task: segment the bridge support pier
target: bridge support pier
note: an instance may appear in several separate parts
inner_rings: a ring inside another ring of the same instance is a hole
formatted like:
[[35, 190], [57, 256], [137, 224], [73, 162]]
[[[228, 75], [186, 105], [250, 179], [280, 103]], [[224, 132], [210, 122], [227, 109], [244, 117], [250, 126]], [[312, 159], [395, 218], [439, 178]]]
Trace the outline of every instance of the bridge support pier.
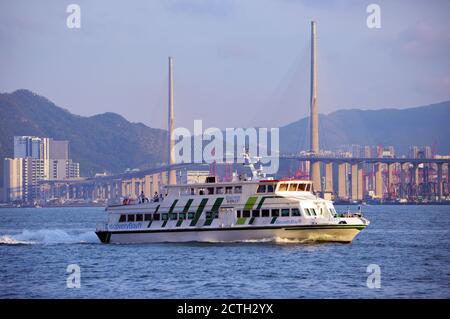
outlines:
[[331, 162], [327, 162], [325, 165], [325, 192], [330, 194], [333, 193], [333, 163]]
[[392, 191], [394, 188], [394, 183], [393, 176], [394, 176], [393, 172], [395, 167], [395, 163], [388, 163], [387, 166], [388, 175], [387, 178], [387, 188], [388, 198], [391, 199], [395, 199], [391, 197], [393, 195]]
[[360, 202], [361, 201], [363, 200], [364, 193], [363, 174], [363, 169], [362, 164], [358, 164], [358, 168], [357, 173], [358, 171], [358, 177], [357, 175], [358, 180], [357, 197]]
[[379, 163], [375, 164], [375, 196], [381, 200], [383, 199], [383, 180], [382, 171], [383, 167], [382, 163]]
[[320, 171], [320, 162], [318, 161], [312, 161], [314, 162], [310, 162], [310, 179], [312, 180], [314, 189], [317, 192], [321, 192], [322, 190]]
[[361, 164], [357, 163], [353, 164], [351, 164], [351, 199], [354, 201], [358, 201], [362, 200], [363, 196], [363, 183], [362, 172], [362, 168]]
[[347, 188], [347, 164], [345, 163], [339, 163], [338, 166], [338, 195], [339, 199], [344, 200], [348, 199]]
[[442, 163], [438, 163], [437, 166], [437, 199], [438, 201], [442, 201], [443, 192], [442, 187], [442, 181], [443, 169], [443, 165]]

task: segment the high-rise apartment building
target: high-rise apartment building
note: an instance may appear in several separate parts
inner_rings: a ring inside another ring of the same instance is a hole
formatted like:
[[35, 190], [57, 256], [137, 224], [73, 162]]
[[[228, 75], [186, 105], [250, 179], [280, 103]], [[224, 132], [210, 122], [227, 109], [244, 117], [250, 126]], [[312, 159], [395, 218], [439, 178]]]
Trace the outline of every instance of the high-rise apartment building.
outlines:
[[69, 158], [69, 141], [65, 140], [56, 140], [50, 139], [49, 146], [50, 151], [49, 158], [53, 160], [68, 160]]
[[12, 159], [7, 157], [4, 161], [4, 170], [3, 175], [4, 179], [3, 182], [4, 196], [4, 200], [8, 202], [17, 201], [23, 201], [23, 158], [16, 158]]
[[69, 142], [65, 140], [54, 140], [51, 138], [44, 138], [32, 136], [14, 136], [14, 159], [6, 158], [4, 161], [4, 192], [3, 196], [5, 201], [20, 201], [31, 202], [37, 199], [40, 193], [40, 182], [44, 180], [62, 180], [75, 178], [79, 178], [79, 164], [72, 161], [69, 157]]
[[72, 162], [72, 160], [68, 159], [52, 159], [50, 162], [50, 180], [61, 180], [68, 179], [79, 178], [79, 163]]
[[419, 151], [419, 147], [417, 146], [410, 146], [409, 148], [409, 152], [408, 157], [411, 158], [417, 158], [418, 156]]

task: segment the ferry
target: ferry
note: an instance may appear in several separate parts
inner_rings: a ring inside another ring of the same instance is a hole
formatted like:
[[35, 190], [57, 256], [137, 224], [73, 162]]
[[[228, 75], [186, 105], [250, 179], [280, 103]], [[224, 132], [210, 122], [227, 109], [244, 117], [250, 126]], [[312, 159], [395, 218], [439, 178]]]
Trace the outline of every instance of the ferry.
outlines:
[[102, 243], [143, 243], [166, 242], [236, 242], [255, 241], [334, 242], [350, 243], [360, 231], [369, 225], [369, 221], [360, 213], [350, 213], [338, 214], [332, 202], [319, 197], [314, 192], [312, 181], [293, 179], [278, 180], [266, 177], [251, 162], [249, 156], [244, 155], [252, 172], [252, 176], [248, 178], [244, 175], [235, 176], [231, 182], [218, 182], [215, 177], [207, 177], [205, 183], [164, 185], [164, 196], [157, 196], [151, 201], [130, 202], [126, 201], [119, 205], [108, 206], [106, 210], [108, 215], [107, 222], [97, 225], [96, 234]]

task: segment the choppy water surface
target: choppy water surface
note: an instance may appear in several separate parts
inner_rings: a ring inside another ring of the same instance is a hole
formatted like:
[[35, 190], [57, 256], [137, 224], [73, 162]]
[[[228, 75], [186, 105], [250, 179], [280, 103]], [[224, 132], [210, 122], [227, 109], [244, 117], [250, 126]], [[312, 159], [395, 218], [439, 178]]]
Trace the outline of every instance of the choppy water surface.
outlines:
[[[0, 298], [388, 298], [450, 298], [450, 206], [364, 206], [363, 211], [372, 224], [359, 235], [352, 244], [304, 244], [275, 241], [205, 244], [198, 243], [176, 244], [106, 245], [99, 243], [93, 231], [97, 222], [103, 221], [106, 214], [102, 208], [51, 208], [29, 209], [0, 209]], [[78, 264], [81, 270], [81, 288], [68, 289], [66, 285], [68, 264]], [[368, 264], [378, 264], [381, 270], [381, 288], [372, 290], [367, 287]], [[345, 211], [348, 207], [338, 207], [338, 211]]]

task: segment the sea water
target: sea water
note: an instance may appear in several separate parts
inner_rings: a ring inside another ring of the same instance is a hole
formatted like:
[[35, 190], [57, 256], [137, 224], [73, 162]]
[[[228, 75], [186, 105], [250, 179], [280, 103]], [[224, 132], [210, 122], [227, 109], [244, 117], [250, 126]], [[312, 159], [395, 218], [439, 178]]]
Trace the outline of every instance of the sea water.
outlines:
[[[94, 233], [96, 223], [105, 221], [106, 213], [103, 208], [28, 208], [0, 209], [0, 298], [408, 298], [450, 298], [450, 206], [363, 206], [363, 213], [372, 223], [349, 244], [323, 243], [301, 243], [279, 239], [232, 243], [207, 243], [101, 244]], [[77, 288], [70, 288], [73, 275], [77, 276]], [[336, 206], [339, 212], [347, 211], [346, 206]], [[79, 270], [75, 275], [74, 266]]]

